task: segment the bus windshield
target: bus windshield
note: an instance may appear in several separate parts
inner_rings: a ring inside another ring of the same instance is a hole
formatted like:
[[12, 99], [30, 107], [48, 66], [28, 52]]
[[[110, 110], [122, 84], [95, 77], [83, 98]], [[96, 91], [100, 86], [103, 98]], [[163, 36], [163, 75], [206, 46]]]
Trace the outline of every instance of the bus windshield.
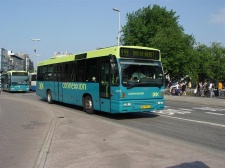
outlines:
[[29, 81], [28, 76], [21, 75], [23, 76], [17, 75], [12, 75], [11, 80], [12, 85], [19, 85], [17, 84], [22, 85], [20, 84], [24, 85], [28, 85], [29, 83]]
[[131, 59], [129, 60], [121, 60], [120, 63], [122, 75], [122, 85], [128, 88], [137, 87], [149, 86], [150, 87], [157, 87], [161, 88], [164, 84], [163, 71], [162, 65], [160, 61], [142, 60], [137, 60]]

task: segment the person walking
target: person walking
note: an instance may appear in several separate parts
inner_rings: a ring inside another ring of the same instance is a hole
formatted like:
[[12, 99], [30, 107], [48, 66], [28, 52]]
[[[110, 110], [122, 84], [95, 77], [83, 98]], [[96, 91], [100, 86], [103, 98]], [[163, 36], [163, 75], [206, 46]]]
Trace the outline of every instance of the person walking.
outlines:
[[221, 80], [218, 84], [218, 97], [222, 97], [220, 95], [221, 93], [222, 88], [222, 84]]
[[169, 80], [167, 88], [168, 86], [169, 89], [170, 94], [171, 93], [173, 84], [171, 81], [172, 80]]
[[211, 82], [210, 81], [209, 87], [210, 97], [214, 96], [213, 95], [213, 85], [215, 85]]
[[196, 96], [202, 96], [202, 82], [200, 80], [196, 88], [197, 89]]
[[182, 95], [184, 95], [185, 97], [186, 93], [186, 82], [184, 81], [183, 80], [181, 88], [182, 90]]
[[202, 93], [202, 97], [205, 97], [206, 96], [207, 98], [208, 94], [208, 86], [209, 86], [206, 80], [203, 85], [203, 86], [202, 90], [203, 88]]

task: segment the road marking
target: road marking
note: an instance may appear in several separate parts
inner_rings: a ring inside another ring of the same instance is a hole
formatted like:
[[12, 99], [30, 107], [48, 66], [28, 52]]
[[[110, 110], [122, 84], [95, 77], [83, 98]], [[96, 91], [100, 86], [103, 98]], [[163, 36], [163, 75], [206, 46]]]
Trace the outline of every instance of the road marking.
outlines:
[[187, 119], [176, 117], [171, 116], [167, 115], [159, 115], [162, 116], [169, 118], [177, 119], [191, 122], [199, 123], [209, 125], [220, 127], [224, 127], [225, 129], [225, 125], [213, 123], [207, 122], [196, 120]]
[[187, 109], [180, 108], [178, 109], [167, 109], [160, 111], [158, 111], [155, 113], [167, 115], [182, 114], [187, 114], [192, 113], [190, 112], [195, 110]]
[[208, 112], [204, 112], [206, 113], [216, 115], [222, 115], [220, 116], [224, 115], [225, 115], [225, 114], [218, 113]]
[[206, 107], [193, 107], [193, 109], [203, 110], [208, 111], [225, 111], [225, 109], [218, 108]]
[[179, 108], [179, 110], [188, 111], [188, 112], [193, 111], [195, 111], [191, 109]]
[[211, 112], [207, 112], [205, 113], [211, 114], [218, 115], [222, 116], [225, 115], [225, 114], [219, 113], [214, 113], [212, 112], [221, 111], [219, 112], [225, 111], [225, 109], [218, 108], [206, 107], [194, 107], [191, 109], [182, 108], [174, 109], [170, 108], [170, 106], [165, 106], [165, 110], [160, 111], [156, 111], [156, 113], [166, 115], [184, 114], [189, 114], [194, 111], [196, 110], [209, 111], [213, 111]]

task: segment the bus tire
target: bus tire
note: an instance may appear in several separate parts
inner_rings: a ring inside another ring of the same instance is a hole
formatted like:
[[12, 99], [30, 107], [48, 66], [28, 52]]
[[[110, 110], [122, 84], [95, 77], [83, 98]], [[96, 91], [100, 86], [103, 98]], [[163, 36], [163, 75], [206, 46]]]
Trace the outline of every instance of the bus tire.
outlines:
[[50, 104], [52, 104], [52, 95], [50, 90], [48, 91], [47, 92], [47, 102]]
[[83, 107], [85, 112], [88, 114], [93, 114], [94, 113], [93, 106], [93, 102], [91, 97], [87, 95], [84, 100], [84, 107]]

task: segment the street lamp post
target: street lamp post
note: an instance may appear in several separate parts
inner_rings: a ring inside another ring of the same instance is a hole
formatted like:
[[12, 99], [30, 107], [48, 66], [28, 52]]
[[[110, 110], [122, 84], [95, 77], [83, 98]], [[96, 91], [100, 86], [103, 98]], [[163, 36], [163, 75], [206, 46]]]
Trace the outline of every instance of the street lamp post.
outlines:
[[120, 10], [116, 8], [113, 8], [114, 11], [118, 12], [118, 17], [119, 15], [118, 22], [118, 46], [120, 46]]
[[35, 68], [37, 71], [37, 57], [38, 55], [36, 53], [37, 49], [36, 51], [36, 42], [41, 40], [39, 39], [32, 39], [30, 40], [34, 41], [34, 54], [36, 58], [35, 63], [34, 70], [35, 72]]

